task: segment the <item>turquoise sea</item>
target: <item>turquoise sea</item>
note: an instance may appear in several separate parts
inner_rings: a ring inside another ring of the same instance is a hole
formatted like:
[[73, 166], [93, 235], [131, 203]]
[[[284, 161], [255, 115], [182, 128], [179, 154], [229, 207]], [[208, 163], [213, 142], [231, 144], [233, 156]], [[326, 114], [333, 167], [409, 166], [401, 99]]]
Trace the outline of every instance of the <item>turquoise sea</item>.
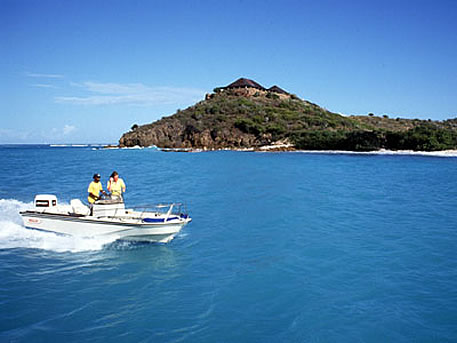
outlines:
[[[389, 342], [457, 342], [457, 157], [234, 152], [168, 153], [153, 150], [96, 150], [90, 147], [0, 146], [0, 342]], [[186, 203], [193, 220], [170, 244], [138, 244], [98, 240], [93, 238], [77, 239], [24, 229], [17, 211], [30, 206], [36, 193], [55, 193], [62, 203], [76, 197], [85, 200], [87, 188], [93, 173], [101, 172], [104, 185], [112, 170], [117, 170], [127, 184], [126, 205], [178, 201]]]

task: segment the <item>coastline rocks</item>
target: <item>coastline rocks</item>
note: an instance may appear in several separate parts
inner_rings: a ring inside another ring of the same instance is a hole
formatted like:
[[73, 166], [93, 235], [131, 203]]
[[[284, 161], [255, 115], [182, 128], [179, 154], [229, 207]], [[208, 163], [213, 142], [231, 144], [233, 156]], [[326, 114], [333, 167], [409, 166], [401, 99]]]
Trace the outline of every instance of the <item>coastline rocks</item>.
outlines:
[[201, 130], [192, 125], [184, 125], [180, 122], [176, 120], [171, 121], [159, 121], [155, 123], [139, 127], [135, 130], [123, 134], [119, 142], [119, 147], [129, 147], [137, 145], [144, 147], [154, 145], [163, 148], [189, 148], [209, 150], [228, 149], [235, 149], [255, 147], [271, 143], [267, 136], [259, 140], [255, 135], [242, 132], [235, 128], [224, 128], [217, 130], [206, 128]]

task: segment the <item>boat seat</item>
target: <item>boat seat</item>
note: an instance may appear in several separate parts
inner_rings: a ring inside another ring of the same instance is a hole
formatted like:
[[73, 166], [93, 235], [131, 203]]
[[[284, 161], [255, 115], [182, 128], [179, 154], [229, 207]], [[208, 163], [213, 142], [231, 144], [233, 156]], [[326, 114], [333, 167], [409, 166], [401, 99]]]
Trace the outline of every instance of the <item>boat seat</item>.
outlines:
[[79, 199], [72, 199], [70, 202], [71, 208], [72, 206], [73, 213], [80, 215], [88, 215], [90, 214], [90, 210], [88, 206], [84, 205]]

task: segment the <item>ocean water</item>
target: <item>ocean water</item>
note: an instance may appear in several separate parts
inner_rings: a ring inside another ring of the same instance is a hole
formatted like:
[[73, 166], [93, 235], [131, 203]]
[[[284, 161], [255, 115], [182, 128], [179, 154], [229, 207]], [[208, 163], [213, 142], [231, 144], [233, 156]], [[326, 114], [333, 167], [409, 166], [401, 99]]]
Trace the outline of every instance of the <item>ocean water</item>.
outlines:
[[[234, 152], [168, 153], [153, 150], [94, 150], [90, 147], [0, 146], [0, 155], [0, 337], [1, 342], [286, 342], [457, 342], [457, 157]], [[104, 241], [92, 238], [78, 239], [25, 229], [17, 212], [29, 206], [37, 193], [53, 193], [64, 203], [75, 197], [85, 199], [87, 187], [93, 173], [100, 172], [104, 181], [116, 169], [127, 184], [126, 201], [128, 205], [174, 201], [185, 201], [193, 220], [170, 244], [140, 244]]]

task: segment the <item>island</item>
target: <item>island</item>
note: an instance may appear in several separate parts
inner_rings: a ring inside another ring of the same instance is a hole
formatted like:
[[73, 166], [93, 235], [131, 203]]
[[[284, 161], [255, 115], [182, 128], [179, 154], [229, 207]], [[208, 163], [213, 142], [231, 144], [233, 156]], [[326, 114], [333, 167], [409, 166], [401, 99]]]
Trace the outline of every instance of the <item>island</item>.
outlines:
[[211, 94], [206, 94], [205, 99], [187, 108], [149, 124], [141, 125], [134, 124], [129, 131], [123, 134], [119, 141], [119, 147], [148, 146], [156, 146], [164, 149], [185, 151], [230, 149], [235, 150], [266, 150], [279, 151], [302, 150], [327, 150], [372, 151], [383, 149], [396, 150], [433, 151], [457, 149], [457, 118], [440, 121], [398, 118], [391, 118], [387, 115], [377, 116], [371, 113], [364, 115], [345, 115], [334, 113], [284, 90], [275, 84], [267, 89], [252, 79], [241, 78], [226, 86], [215, 88]]

